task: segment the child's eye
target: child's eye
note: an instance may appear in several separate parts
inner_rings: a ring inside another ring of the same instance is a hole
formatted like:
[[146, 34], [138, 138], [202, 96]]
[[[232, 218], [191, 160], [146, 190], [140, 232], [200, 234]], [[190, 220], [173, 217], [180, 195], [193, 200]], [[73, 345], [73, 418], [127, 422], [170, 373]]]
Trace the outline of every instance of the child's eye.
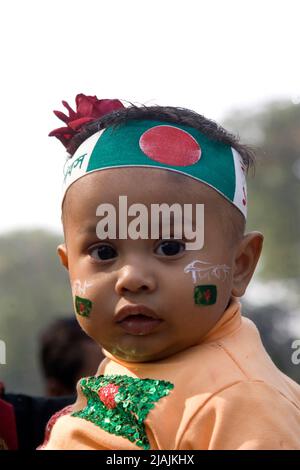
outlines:
[[174, 256], [180, 253], [185, 250], [185, 243], [174, 240], [166, 240], [168, 241], [164, 241], [156, 248], [155, 252], [160, 255], [169, 256]]
[[108, 245], [99, 245], [90, 250], [90, 256], [96, 260], [99, 261], [103, 261], [111, 259], [116, 257], [117, 256], [117, 252], [116, 251], [112, 246]]

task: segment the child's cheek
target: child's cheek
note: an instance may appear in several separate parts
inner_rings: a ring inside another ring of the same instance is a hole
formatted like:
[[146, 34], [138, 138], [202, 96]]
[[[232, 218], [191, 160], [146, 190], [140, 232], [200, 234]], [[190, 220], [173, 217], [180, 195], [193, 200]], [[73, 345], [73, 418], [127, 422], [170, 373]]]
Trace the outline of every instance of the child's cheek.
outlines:
[[230, 278], [231, 269], [226, 263], [216, 264], [198, 259], [196, 259], [187, 264], [184, 268], [184, 273], [191, 276], [191, 282], [193, 285], [193, 304], [202, 307], [206, 307], [214, 305], [218, 302], [218, 296], [228, 289], [226, 287]]
[[71, 281], [73, 301], [74, 306], [74, 310], [76, 314], [82, 317], [89, 318], [92, 312], [93, 306], [93, 302], [90, 300], [88, 291], [90, 290], [93, 285], [93, 283], [86, 279], [82, 280], [78, 279], [74, 279], [76, 280]]

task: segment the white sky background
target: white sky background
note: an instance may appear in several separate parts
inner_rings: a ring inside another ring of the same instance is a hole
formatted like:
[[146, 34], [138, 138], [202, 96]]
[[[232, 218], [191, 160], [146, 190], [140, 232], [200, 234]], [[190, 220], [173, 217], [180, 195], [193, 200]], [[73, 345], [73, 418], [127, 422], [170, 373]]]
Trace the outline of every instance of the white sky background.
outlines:
[[271, 99], [286, 98], [300, 102], [299, 31], [300, 4], [298, 0], [272, 1], [202, 0], [117, 0], [102, 1], [90, 0], [35, 0], [17, 1], [11, 0], [0, 4], [1, 76], [1, 176], [0, 185], [1, 207], [0, 234], [10, 229], [39, 227], [60, 230], [60, 189], [65, 151], [58, 139], [47, 137], [50, 130], [65, 125], [53, 114], [52, 109], [64, 110], [60, 100], [66, 100], [74, 109], [76, 93], [95, 95], [99, 98], [116, 98], [141, 103], [188, 107], [218, 121], [231, 109], [258, 105]]

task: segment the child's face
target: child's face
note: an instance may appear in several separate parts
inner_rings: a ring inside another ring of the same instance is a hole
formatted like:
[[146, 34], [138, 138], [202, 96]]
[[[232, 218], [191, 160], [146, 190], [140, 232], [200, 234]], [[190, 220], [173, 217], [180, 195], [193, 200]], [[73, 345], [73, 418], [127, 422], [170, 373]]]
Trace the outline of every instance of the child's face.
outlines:
[[[228, 210], [228, 203], [215, 191], [199, 182], [182, 175], [170, 176], [170, 172], [158, 169], [132, 168], [118, 168], [99, 171], [83, 177], [69, 188], [64, 209], [64, 224], [66, 247], [60, 246], [59, 253], [63, 262], [68, 267], [75, 305], [75, 295], [86, 299], [90, 316], [76, 315], [84, 330], [106, 350], [121, 359], [137, 362], [161, 359], [199, 343], [201, 339], [214, 325], [226, 309], [232, 293], [232, 278], [237, 246], [228, 235], [221, 212]], [[133, 203], [143, 203], [151, 212], [150, 205], [155, 203], [204, 204], [204, 247], [200, 250], [184, 250], [184, 245], [174, 241], [168, 244], [156, 239], [124, 239], [100, 240], [96, 233], [96, 226], [100, 219], [96, 214], [97, 207], [103, 203], [110, 203], [115, 207], [118, 215], [119, 195], [126, 195], [128, 208]], [[124, 324], [116, 322], [116, 315], [121, 308], [129, 304], [145, 306], [152, 310], [160, 322], [139, 317], [128, 319]], [[193, 273], [184, 271], [185, 267], [194, 261], [199, 261], [198, 266], [212, 269]], [[195, 300], [194, 289], [198, 287], [198, 293]], [[218, 271], [213, 269], [218, 266], [224, 266]], [[218, 296], [214, 300], [215, 287]]]

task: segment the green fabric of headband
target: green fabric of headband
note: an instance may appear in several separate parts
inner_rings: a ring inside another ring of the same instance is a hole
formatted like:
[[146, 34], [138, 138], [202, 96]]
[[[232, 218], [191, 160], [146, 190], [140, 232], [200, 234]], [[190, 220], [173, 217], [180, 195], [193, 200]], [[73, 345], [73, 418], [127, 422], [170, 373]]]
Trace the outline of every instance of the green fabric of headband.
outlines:
[[98, 171], [109, 168], [136, 167], [160, 168], [180, 173], [200, 181], [212, 187], [239, 209], [246, 219], [247, 213], [247, 201], [245, 168], [241, 157], [235, 149], [223, 143], [212, 140], [196, 129], [192, 127], [184, 125], [155, 120], [130, 120], [115, 127], [110, 127], [95, 133], [80, 145], [73, 157], [67, 160], [64, 169], [63, 198], [70, 185], [78, 179], [91, 172]]

